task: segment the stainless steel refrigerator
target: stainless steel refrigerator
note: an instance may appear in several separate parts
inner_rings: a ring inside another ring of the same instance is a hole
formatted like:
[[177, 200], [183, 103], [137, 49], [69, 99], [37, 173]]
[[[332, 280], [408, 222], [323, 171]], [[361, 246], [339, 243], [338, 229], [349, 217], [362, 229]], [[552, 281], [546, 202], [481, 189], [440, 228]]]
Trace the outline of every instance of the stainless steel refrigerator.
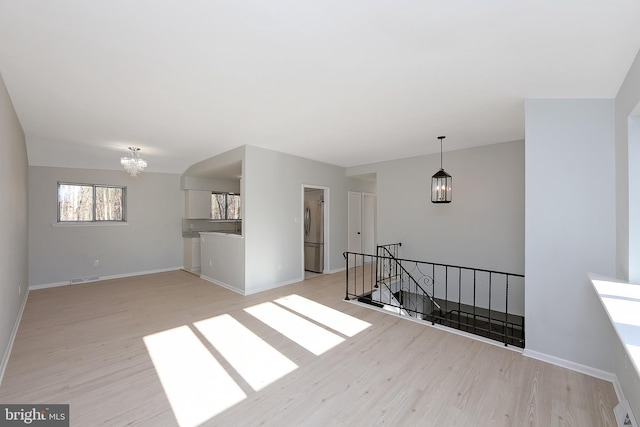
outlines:
[[323, 217], [323, 202], [319, 201], [305, 201], [304, 206], [304, 260], [305, 270], [319, 273], [323, 273], [323, 261], [324, 247], [323, 240], [324, 236]]

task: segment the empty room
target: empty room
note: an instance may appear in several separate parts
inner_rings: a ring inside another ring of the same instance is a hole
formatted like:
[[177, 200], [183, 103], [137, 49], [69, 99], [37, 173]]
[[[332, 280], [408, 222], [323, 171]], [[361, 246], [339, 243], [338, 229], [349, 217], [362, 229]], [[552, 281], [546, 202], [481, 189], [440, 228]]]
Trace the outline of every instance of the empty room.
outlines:
[[638, 2], [413, 2], [229, 2], [0, 0], [0, 286], [0, 425], [117, 426], [449, 426], [636, 426], [640, 408], [640, 35]]

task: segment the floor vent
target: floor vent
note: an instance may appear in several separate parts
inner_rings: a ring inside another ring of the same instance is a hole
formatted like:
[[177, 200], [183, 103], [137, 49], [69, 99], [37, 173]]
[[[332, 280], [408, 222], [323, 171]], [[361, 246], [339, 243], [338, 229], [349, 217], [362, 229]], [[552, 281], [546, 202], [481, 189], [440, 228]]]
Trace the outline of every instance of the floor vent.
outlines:
[[92, 277], [72, 278], [70, 283], [72, 284], [76, 284], [90, 282], [97, 281], [100, 279], [99, 276], [90, 276]]

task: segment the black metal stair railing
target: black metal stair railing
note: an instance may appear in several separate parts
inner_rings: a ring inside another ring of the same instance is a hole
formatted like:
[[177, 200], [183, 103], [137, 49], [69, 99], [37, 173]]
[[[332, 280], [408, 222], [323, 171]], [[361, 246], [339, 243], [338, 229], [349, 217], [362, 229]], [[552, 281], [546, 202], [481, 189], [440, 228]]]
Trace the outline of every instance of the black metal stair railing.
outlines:
[[401, 244], [379, 245], [376, 255], [350, 252], [345, 252], [346, 266], [346, 300], [355, 299], [429, 322], [461, 330], [502, 342], [506, 345], [524, 347], [524, 275], [451, 265], [404, 259], [397, 257]]
[[[403, 302], [402, 292], [415, 293], [419, 293], [429, 300], [433, 307], [437, 308], [439, 310], [441, 309], [440, 305], [434, 300], [433, 296], [429, 294], [403, 266], [401, 262], [398, 259], [398, 254], [401, 243], [395, 243], [397, 244], [379, 245], [377, 247], [377, 253], [391, 258], [391, 262], [382, 264], [381, 274], [382, 280], [386, 280], [389, 281], [399, 276], [401, 278], [400, 283], [406, 285], [407, 280], [409, 283], [409, 290], [404, 286], [400, 288], [401, 296], [400, 301]], [[431, 283], [424, 282], [428, 286], [433, 284]], [[411, 292], [413, 288], [416, 292]], [[387, 266], [390, 266], [394, 268], [388, 268]], [[415, 310], [409, 310], [411, 311], [418, 312]], [[406, 277], [406, 281], [402, 279]], [[426, 278], [429, 276], [422, 276]]]

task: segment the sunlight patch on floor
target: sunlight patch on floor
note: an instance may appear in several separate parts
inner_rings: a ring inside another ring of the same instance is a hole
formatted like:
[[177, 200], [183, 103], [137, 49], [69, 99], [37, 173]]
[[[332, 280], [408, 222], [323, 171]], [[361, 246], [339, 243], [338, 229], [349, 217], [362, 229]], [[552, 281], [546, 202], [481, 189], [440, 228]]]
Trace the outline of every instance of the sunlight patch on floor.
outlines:
[[175, 328], [144, 337], [144, 342], [153, 363], [180, 427], [197, 426], [230, 407], [245, 399], [246, 395], [188, 326]]
[[194, 323], [195, 326], [202, 334], [256, 392], [282, 377], [298, 368], [298, 366], [231, 316], [226, 314]]
[[341, 337], [279, 306], [270, 302], [266, 302], [252, 307], [246, 308], [245, 311], [256, 318], [285, 336], [316, 355], [320, 355], [344, 341]]
[[275, 300], [275, 302], [307, 317], [345, 335], [351, 337], [371, 326], [371, 324], [339, 311], [303, 297], [296, 294], [294, 294]]

